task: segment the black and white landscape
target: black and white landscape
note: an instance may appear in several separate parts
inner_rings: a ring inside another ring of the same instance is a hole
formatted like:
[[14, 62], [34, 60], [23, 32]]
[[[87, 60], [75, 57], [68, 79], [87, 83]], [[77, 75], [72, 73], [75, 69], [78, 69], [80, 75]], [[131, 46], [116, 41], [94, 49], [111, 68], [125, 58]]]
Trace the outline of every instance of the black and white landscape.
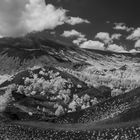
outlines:
[[140, 47], [140, 30], [139, 9], [137, 1], [125, 0], [106, 0], [106, 3], [100, 0], [45, 0], [27, 0], [23, 1], [19, 0], [4, 0], [0, 2], [0, 95], [0, 140], [140, 140]]

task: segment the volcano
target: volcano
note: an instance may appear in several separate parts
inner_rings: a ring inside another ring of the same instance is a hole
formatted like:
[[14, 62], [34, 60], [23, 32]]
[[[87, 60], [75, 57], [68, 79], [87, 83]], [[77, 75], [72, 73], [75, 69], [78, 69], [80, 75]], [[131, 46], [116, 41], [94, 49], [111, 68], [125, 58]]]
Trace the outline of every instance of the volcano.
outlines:
[[0, 41], [0, 108], [1, 111], [0, 116], [0, 139], [51, 139], [77, 140], [96, 139], [119, 140], [129, 139], [134, 140], [140, 139], [140, 62], [140, 53], [121, 53], [89, 49], [83, 49], [73, 45], [67, 45], [46, 37], [45, 32], [35, 32], [19, 38], [1, 38]]

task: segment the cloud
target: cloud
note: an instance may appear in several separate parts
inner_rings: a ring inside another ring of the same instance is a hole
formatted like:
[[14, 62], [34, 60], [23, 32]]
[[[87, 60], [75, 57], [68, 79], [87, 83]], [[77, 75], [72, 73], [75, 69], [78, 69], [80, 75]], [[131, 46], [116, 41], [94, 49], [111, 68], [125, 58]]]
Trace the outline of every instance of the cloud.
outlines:
[[115, 23], [115, 25], [114, 29], [119, 30], [126, 30], [126, 27], [124, 23]]
[[88, 20], [80, 18], [81, 17], [69, 17], [66, 22], [67, 23], [71, 25], [74, 25], [84, 23], [90, 23]]
[[138, 51], [136, 49], [133, 49], [129, 50], [129, 53], [136, 53]]
[[140, 48], [140, 28], [138, 28], [134, 30], [131, 35], [130, 35], [125, 39], [130, 40], [135, 40], [136, 42], [135, 41], [135, 46], [133, 47], [138, 48]]
[[127, 52], [123, 47], [116, 44], [112, 44], [108, 46], [107, 50], [117, 52]]
[[73, 43], [74, 44], [75, 44], [79, 46], [80, 44], [88, 40], [84, 37], [86, 36], [80, 32], [77, 31], [73, 29], [69, 31], [64, 31], [62, 35], [61, 36], [65, 37], [69, 38], [67, 37], [76, 38], [72, 41]]
[[83, 23], [89, 23], [88, 21], [78, 17], [68, 17], [67, 14], [68, 11], [62, 8], [57, 8], [51, 4], [46, 5], [45, 2], [45, 0], [1, 0], [0, 3], [0, 34], [3, 36], [20, 36], [33, 31], [40, 31], [46, 29], [53, 29], [57, 27], [66, 23], [70, 25], [73, 25]]
[[130, 53], [135, 53], [133, 54], [140, 53], [140, 51], [135, 49], [133, 49], [128, 52]]
[[21, 1], [17, 0], [1, 0], [0, 3], [0, 34], [3, 36], [7, 35], [6, 36], [18, 34], [18, 32], [22, 32], [25, 30], [20, 28], [22, 28], [20, 21], [21, 21], [21, 19], [22, 11], [24, 10], [26, 3], [27, 5], [28, 0]]
[[114, 33], [116, 34], [112, 34], [111, 39], [114, 40], [119, 40], [122, 35], [118, 33]]
[[62, 35], [60, 36], [67, 37], [73, 37], [84, 38], [86, 36], [81, 33], [73, 29], [70, 31], [64, 31]]
[[74, 44], [75, 44], [79, 46], [80, 44], [88, 40], [85, 38], [78, 38], [72, 41]]
[[[112, 44], [114, 40], [119, 40], [122, 35], [118, 33], [115, 33], [111, 35], [109, 33], [105, 32], [100, 32], [96, 34], [95, 39], [99, 39], [100, 41], [93, 41], [91, 40], [87, 41], [80, 45], [81, 48], [85, 48], [96, 49], [103, 50], [107, 50], [115, 52], [127, 52], [123, 47], [116, 44]], [[100, 42], [101, 40], [103, 42]]]
[[135, 29], [132, 33], [132, 34], [127, 37], [128, 40], [136, 40], [140, 39], [140, 28]]
[[133, 30], [135, 28], [131, 27], [128, 27], [124, 24], [126, 23], [113, 23], [115, 24], [115, 28], [114, 26], [113, 29], [118, 30], [123, 30], [129, 32]]
[[102, 43], [99, 41], [97, 41], [89, 40], [85, 42], [80, 45], [80, 48], [86, 48], [91, 49], [104, 50], [104, 43]]
[[100, 40], [104, 42], [106, 44], [110, 44], [112, 41], [110, 37], [109, 33], [105, 32], [101, 32], [97, 33], [97, 35], [95, 37], [95, 38]]
[[140, 48], [140, 40], [137, 40], [135, 44], [135, 48]]
[[58, 26], [64, 24], [64, 23], [66, 19], [66, 10], [65, 10], [61, 8], [56, 9], [53, 5], [49, 4], [46, 7], [45, 2], [44, 2], [40, 0], [30, 0], [30, 2], [29, 3], [25, 5], [25, 11], [23, 13], [22, 19], [23, 23], [25, 26], [26, 30], [30, 31], [39, 31], [45, 29], [53, 29]]
[[77, 38], [71, 42], [73, 42], [73, 43], [79, 46], [80, 44], [81, 43], [85, 41], [87, 41], [87, 38], [86, 40], [85, 35], [80, 32], [77, 31], [73, 29], [69, 31], [64, 31], [62, 35], [61, 36], [65, 37], [69, 38], [67, 37], [75, 38]]
[[109, 33], [105, 32], [100, 32], [96, 34], [95, 38], [100, 40], [101, 41], [105, 42], [104, 43], [109, 45], [109, 44], [113, 43], [114, 40], [119, 40], [122, 35], [118, 33], [115, 33], [111, 35]]

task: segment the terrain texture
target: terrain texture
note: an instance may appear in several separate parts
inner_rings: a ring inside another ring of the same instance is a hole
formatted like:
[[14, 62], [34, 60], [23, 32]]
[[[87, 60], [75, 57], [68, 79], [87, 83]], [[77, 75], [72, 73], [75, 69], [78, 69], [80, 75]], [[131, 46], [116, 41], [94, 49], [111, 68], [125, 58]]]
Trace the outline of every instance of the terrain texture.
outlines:
[[140, 54], [120, 53], [105, 51], [82, 49], [75, 46], [68, 46], [53, 40], [47, 39], [43, 32], [33, 33], [21, 38], [4, 38], [0, 39], [0, 139], [3, 140], [139, 140], [140, 138], [140, 59]]

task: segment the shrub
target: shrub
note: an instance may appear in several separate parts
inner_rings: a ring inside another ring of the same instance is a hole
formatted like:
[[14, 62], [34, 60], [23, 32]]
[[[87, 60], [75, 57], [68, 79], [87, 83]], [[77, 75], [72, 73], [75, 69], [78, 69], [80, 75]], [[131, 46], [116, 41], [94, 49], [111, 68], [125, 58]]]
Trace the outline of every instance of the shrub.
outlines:
[[56, 110], [55, 113], [56, 116], [59, 116], [64, 114], [64, 110], [62, 106], [60, 105], [58, 105]]

